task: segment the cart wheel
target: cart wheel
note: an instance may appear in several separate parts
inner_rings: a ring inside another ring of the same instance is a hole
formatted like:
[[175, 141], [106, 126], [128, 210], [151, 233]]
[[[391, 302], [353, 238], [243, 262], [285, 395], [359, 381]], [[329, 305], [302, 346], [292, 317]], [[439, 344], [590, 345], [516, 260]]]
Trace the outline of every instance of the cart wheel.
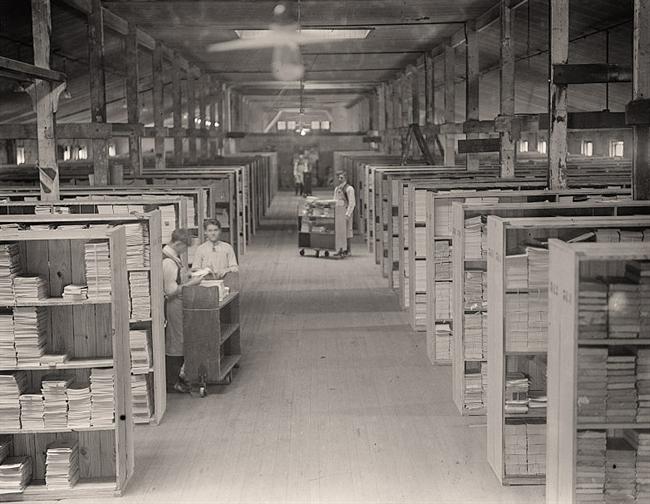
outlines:
[[303, 256], [304, 256], [305, 252], [304, 248], [303, 250], [302, 248], [299, 252], [300, 255]]
[[203, 385], [199, 387], [199, 394], [201, 398], [205, 398], [207, 395], [207, 390], [205, 386]]
[[329, 257], [330, 254], [329, 251], [325, 251], [324, 254], [325, 257]]
[[319, 258], [318, 257], [320, 256], [320, 252], [321, 251], [317, 250], [315, 252], [315, 257]]

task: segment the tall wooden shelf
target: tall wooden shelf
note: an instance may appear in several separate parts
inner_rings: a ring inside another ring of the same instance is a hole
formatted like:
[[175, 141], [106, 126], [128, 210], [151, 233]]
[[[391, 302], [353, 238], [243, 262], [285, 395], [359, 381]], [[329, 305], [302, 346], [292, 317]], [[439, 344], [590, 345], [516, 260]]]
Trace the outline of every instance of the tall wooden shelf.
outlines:
[[[122, 494], [134, 470], [133, 426], [131, 400], [131, 385], [128, 379], [130, 363], [128, 338], [129, 327], [127, 271], [123, 267], [126, 261], [126, 235], [123, 227], [108, 229], [23, 231], [0, 230], [0, 243], [19, 243], [20, 258], [24, 271], [46, 277], [49, 282], [49, 296], [60, 297], [64, 286], [70, 283], [81, 283], [85, 281], [84, 244], [90, 240], [107, 242], [109, 247], [111, 275], [111, 299], [109, 304], [57, 306], [53, 304], [49, 309], [46, 352], [67, 352], [72, 358], [67, 373], [73, 374], [80, 383], [88, 382], [90, 370], [96, 366], [114, 368], [114, 389], [115, 420], [113, 426], [78, 429], [30, 429], [18, 432], [0, 427], [0, 433], [10, 435], [12, 439], [12, 456], [31, 456], [33, 465], [33, 477], [31, 483], [22, 494], [1, 495], [0, 501], [26, 500], [31, 501], [76, 498], [88, 499]], [[81, 479], [75, 487], [69, 490], [49, 490], [44, 486], [46, 446], [57, 439], [79, 440]], [[45, 365], [37, 370], [26, 367], [29, 391], [40, 391], [40, 380], [53, 370]], [[1, 371], [14, 371], [11, 367]]]
[[[165, 338], [164, 327], [164, 302], [162, 280], [162, 257], [160, 252], [162, 245], [160, 230], [160, 212], [155, 210], [144, 214], [128, 215], [67, 214], [35, 215], [0, 215], [0, 227], [4, 224], [17, 224], [24, 227], [33, 225], [59, 227], [64, 227], [56, 232], [64, 231], [66, 225], [84, 226], [103, 225], [117, 226], [124, 224], [144, 223], [148, 232], [148, 238], [150, 246], [150, 267], [127, 269], [127, 272], [142, 271], [149, 272], [151, 316], [145, 320], [130, 320], [130, 329], [143, 329], [149, 331], [151, 336], [150, 342], [153, 360], [151, 369], [146, 373], [153, 393], [153, 414], [148, 421], [142, 418], [135, 419], [138, 424], [150, 423], [159, 424], [166, 410]], [[53, 298], [37, 304], [76, 305], [97, 304], [98, 300], [91, 299], [79, 302], [70, 301], [59, 298]], [[55, 367], [58, 369], [66, 369], [77, 364], [72, 360]], [[105, 302], [110, 303], [110, 300], [99, 300]], [[104, 367], [95, 363], [95, 367]]]
[[[464, 348], [464, 316], [463, 299], [465, 287], [465, 272], [476, 270], [488, 271], [488, 261], [490, 250], [488, 245], [488, 255], [484, 260], [473, 259], [466, 262], [465, 253], [465, 223], [467, 219], [474, 217], [500, 216], [505, 218], [524, 217], [536, 218], [570, 216], [621, 216], [650, 214], [650, 208], [645, 202], [626, 200], [615, 201], [572, 203], [567, 202], [559, 203], [548, 202], [540, 203], [516, 203], [512, 202], [482, 205], [452, 202], [452, 225], [454, 237], [452, 259], [453, 287], [452, 291], [454, 352], [452, 358], [452, 397], [461, 414], [470, 414], [465, 408], [465, 371], [468, 361], [463, 353], [455, 350]], [[472, 414], [481, 416], [487, 414], [487, 408], [474, 410]], [[488, 362], [490, 354], [488, 349], [488, 358], [475, 361], [487, 364], [489, 374], [490, 366]], [[490, 229], [484, 228], [488, 243], [490, 239]], [[492, 317], [488, 316], [488, 328], [492, 321]], [[435, 342], [429, 346], [435, 348]], [[488, 277], [488, 287], [490, 284], [490, 277]], [[428, 338], [436, 336], [427, 334]], [[524, 197], [534, 197], [532, 194]], [[488, 375], [488, 390], [490, 381]]]
[[[542, 242], [554, 238], [566, 240], [601, 229], [616, 229], [632, 231], [642, 231], [650, 228], [650, 216], [605, 217], [579, 216], [583, 209], [571, 207], [577, 211], [562, 210], [571, 217], [500, 217], [492, 214], [487, 218], [488, 240], [488, 402], [487, 408], [488, 432], [488, 461], [502, 484], [544, 484], [545, 474], [523, 475], [507, 474], [504, 461], [505, 425], [512, 422], [525, 423], [532, 421], [545, 422], [546, 414], [509, 415], [504, 412], [506, 372], [521, 371], [537, 384], [536, 390], [546, 396], [546, 348], [537, 347], [515, 351], [509, 350], [506, 341], [508, 336], [505, 329], [506, 311], [506, 296], [514, 291], [508, 290], [504, 259], [510, 255], [523, 253], [531, 238]], [[549, 289], [519, 289], [517, 292], [536, 293]], [[630, 211], [630, 207], [623, 207], [623, 211]], [[634, 206], [630, 213], [636, 213]]]
[[[584, 343], [579, 339], [578, 328], [580, 284], [581, 279], [591, 279], [600, 276], [620, 276], [624, 274], [626, 263], [630, 261], [650, 261], [650, 249], [646, 243], [567, 244], [558, 240], [549, 240], [549, 294], [548, 384], [547, 451], [546, 500], [548, 504], [572, 504], [577, 502], [576, 491], [577, 431], [597, 430], [619, 438], [628, 429], [633, 430], [650, 428], [649, 424], [614, 424], [610, 423], [580, 424], [577, 417], [577, 404], [578, 350]], [[648, 346], [650, 342], [646, 337], [630, 343], [628, 348], [633, 350], [641, 346]], [[604, 340], [601, 347], [607, 348], [610, 341]]]

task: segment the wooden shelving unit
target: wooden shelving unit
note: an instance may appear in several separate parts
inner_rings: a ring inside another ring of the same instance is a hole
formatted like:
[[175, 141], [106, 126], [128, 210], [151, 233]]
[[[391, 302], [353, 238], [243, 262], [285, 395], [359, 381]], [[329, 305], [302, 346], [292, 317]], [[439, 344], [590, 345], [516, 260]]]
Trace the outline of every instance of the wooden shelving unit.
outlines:
[[[474, 259], [466, 262], [465, 253], [465, 221], [469, 218], [480, 216], [484, 218], [492, 215], [511, 218], [524, 217], [538, 218], [564, 216], [620, 216], [650, 213], [650, 208], [644, 202], [627, 200], [616, 201], [576, 203], [565, 202], [561, 203], [506, 203], [478, 205], [456, 202], [452, 203], [452, 224], [454, 236], [452, 260], [453, 287], [452, 292], [454, 349], [464, 348], [464, 319], [463, 298], [465, 287], [465, 275], [467, 271], [480, 270], [487, 271], [488, 257], [482, 260]], [[452, 362], [452, 397], [461, 414], [467, 414], [464, 407], [465, 373], [467, 362], [463, 353], [454, 351]], [[474, 415], [485, 415], [488, 410], [484, 409], [474, 411]], [[489, 229], [484, 228], [488, 244], [490, 239]], [[427, 337], [436, 339], [434, 334], [428, 332]], [[488, 359], [483, 359], [479, 362], [487, 363]], [[488, 327], [492, 318], [488, 316]], [[435, 341], [430, 345], [435, 349]]]
[[[162, 247], [160, 232], [160, 212], [155, 210], [144, 214], [120, 216], [116, 215], [76, 214], [28, 215], [0, 215], [0, 224], [13, 223], [27, 227], [33, 225], [43, 226], [92, 225], [108, 224], [115, 227], [124, 224], [146, 223], [150, 248], [150, 267], [127, 269], [127, 273], [136, 272], [148, 272], [150, 285], [151, 317], [138, 320], [130, 319], [129, 324], [132, 329], [143, 329], [150, 332], [153, 364], [149, 372], [153, 396], [153, 414], [149, 421], [157, 425], [161, 421], [166, 410], [165, 340], [164, 327], [164, 302], [162, 282], [162, 256], [158, 252]], [[110, 304], [112, 300], [90, 299], [86, 301], [72, 301], [59, 298], [55, 298], [32, 303], [43, 307], [47, 305], [75, 306], [99, 304]], [[74, 364], [74, 360], [54, 367], [63, 369]], [[136, 423], [149, 423], [139, 418]]]
[[[530, 377], [533, 385], [532, 389], [546, 396], [546, 347], [536, 346], [514, 350], [507, 344], [508, 334], [506, 327], [506, 297], [511, 294], [524, 293], [548, 295], [548, 289], [530, 288], [513, 290], [507, 288], [507, 277], [503, 259], [510, 255], [524, 253], [526, 245], [533, 239], [543, 242], [551, 238], [566, 240], [601, 229], [617, 229], [631, 231], [642, 231], [650, 228], [650, 216], [606, 217], [578, 216], [584, 209], [572, 207], [562, 209], [564, 213], [573, 217], [517, 217], [513, 218], [490, 215], [487, 220], [488, 238], [488, 342], [488, 402], [487, 406], [488, 428], [488, 461], [502, 484], [520, 484], [521, 475], [507, 474], [504, 461], [505, 425], [511, 422], [533, 419], [545, 419], [546, 415], [535, 414], [529, 410], [528, 414], [506, 414], [504, 409], [506, 373], [519, 370]], [[527, 476], [538, 480], [536, 484], [544, 484], [545, 474]]]
[[[27, 429], [19, 431], [0, 427], [0, 433], [10, 435], [12, 439], [12, 456], [31, 456], [33, 465], [33, 480], [23, 494], [1, 495], [0, 501], [48, 501], [66, 498], [88, 499], [122, 494], [134, 470], [133, 429], [129, 375], [128, 312], [128, 278], [124, 265], [126, 261], [126, 236], [123, 227], [113, 229], [22, 231], [0, 230], [0, 243], [19, 243], [20, 259], [24, 272], [41, 275], [49, 279], [49, 296], [60, 297], [65, 284], [85, 282], [84, 244], [90, 240], [107, 242], [110, 250], [111, 284], [111, 304], [59, 306], [48, 306], [49, 317], [46, 352], [67, 352], [73, 359], [66, 368], [81, 383], [87, 383], [91, 368], [97, 366], [114, 368], [114, 389], [115, 421], [112, 426], [77, 429]], [[80, 483], [70, 490], [49, 490], [44, 486], [46, 446], [57, 439], [78, 439], [81, 474]], [[40, 369], [26, 369], [29, 391], [40, 391], [40, 379], [52, 369], [42, 365]], [[14, 371], [11, 367], [1, 371]]]
[[[548, 387], [547, 449], [546, 500], [548, 504], [572, 504], [577, 502], [576, 491], [577, 431], [595, 430], [619, 437], [627, 429], [649, 429], [649, 424], [620, 424], [616, 423], [578, 424], [577, 405], [578, 351], [582, 344], [578, 332], [578, 303], [581, 279], [587, 280], [602, 276], [619, 276], [624, 274], [626, 263], [630, 261], [650, 261], [650, 247], [645, 243], [567, 244], [558, 240], [550, 240], [549, 293]], [[647, 339], [641, 339], [627, 348], [633, 349], [647, 344]], [[607, 348], [607, 340], [602, 343]]]

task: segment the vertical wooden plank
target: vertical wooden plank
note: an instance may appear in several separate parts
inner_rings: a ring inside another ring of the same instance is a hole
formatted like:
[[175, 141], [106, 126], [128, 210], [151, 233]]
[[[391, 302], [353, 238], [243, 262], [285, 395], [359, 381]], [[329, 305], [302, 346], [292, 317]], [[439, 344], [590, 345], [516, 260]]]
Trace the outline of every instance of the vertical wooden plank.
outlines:
[[565, 0], [550, 0], [551, 23], [550, 44], [551, 49], [550, 68], [549, 116], [550, 120], [548, 153], [549, 151], [549, 188], [553, 190], [567, 188], [567, 157], [568, 153], [567, 134], [568, 113], [567, 108], [567, 85], [553, 84], [554, 70], [554, 65], [568, 64], [569, 42], [569, 3]]
[[200, 109], [199, 113], [201, 134], [200, 143], [200, 157], [205, 160], [208, 156], [208, 143], [207, 134], [206, 115], [208, 83], [208, 75], [204, 74], [201, 74], [199, 80], [199, 105]]
[[161, 130], [164, 126], [164, 66], [162, 45], [156, 44], [153, 54], [152, 79], [153, 79], [153, 99], [154, 125], [156, 128], [154, 149], [156, 169], [164, 170], [166, 165], [165, 154], [165, 138]]
[[[71, 240], [50, 240], [48, 244], [49, 267], [48, 272], [49, 296], [54, 297], [61, 297], [65, 286], [72, 283]], [[60, 307], [52, 307], [50, 311], [51, 329], [49, 345], [49, 351], [56, 353], [70, 352], [74, 347], [72, 307], [62, 306]]]
[[[444, 50], [444, 92], [445, 104], [444, 123], [455, 123], [455, 50], [449, 43]], [[456, 141], [454, 134], [445, 134], [444, 166], [455, 166], [455, 147]]]
[[[466, 23], [466, 120], [479, 120], [479, 93], [480, 83], [479, 60], [479, 37], [474, 20]], [[468, 171], [479, 171], [479, 159], [478, 154], [466, 154], [466, 167]], [[475, 139], [479, 138], [479, 134], [467, 134], [467, 139]]]
[[411, 108], [409, 107], [410, 97], [410, 85], [409, 78], [405, 73], [401, 76], [400, 83], [400, 89], [399, 87], [400, 95], [401, 119], [401, 126], [408, 126], [411, 122]]
[[[126, 72], [126, 88], [127, 122], [130, 124], [140, 124], [139, 76], [138, 43], [137, 38], [137, 31], [135, 25], [129, 22], [128, 32], [124, 40]], [[132, 132], [129, 137], [129, 157], [132, 173], [135, 175], [141, 175], [142, 171], [141, 139], [138, 133]]]
[[216, 92], [217, 86], [213, 78], [209, 77], [208, 83], [209, 87], [209, 102], [210, 132], [211, 136], [209, 142], [209, 155], [211, 159], [217, 158], [217, 152], [218, 146], [217, 141], [213, 136], [216, 132], [218, 119], [217, 96]]
[[377, 128], [380, 132], [384, 132], [386, 129], [386, 120], [387, 116], [386, 101], [386, 97], [385, 93], [386, 87], [383, 83], [378, 86], [376, 91], [377, 93]]
[[[36, 80], [34, 86], [34, 101], [36, 105], [39, 176], [42, 200], [59, 200], [59, 174], [56, 159], [56, 140], [54, 126], [55, 114], [57, 106], [55, 96], [52, 91], [52, 87], [48, 82]], [[50, 68], [50, 45], [51, 21], [50, 0], [32, 0], [32, 28], [34, 55], [34, 64], [39, 67]]]
[[420, 96], [419, 73], [417, 67], [412, 67], [411, 72], [410, 78], [411, 84], [411, 124], [419, 124], [420, 120]]
[[104, 139], [93, 139], [92, 144], [94, 172], [94, 185], [99, 186], [104, 186], [109, 184], [109, 172], [110, 174], [109, 166], [108, 141]]
[[[650, 100], [650, 3], [646, 0], [634, 0], [634, 34], [633, 73], [633, 100]], [[650, 125], [634, 125], [633, 179], [633, 199], [646, 200], [650, 199]]]
[[90, 4], [91, 10], [88, 16], [88, 40], [89, 62], [90, 97], [91, 115], [92, 122], [106, 122], [106, 97], [104, 63], [104, 38], [103, 15], [101, 0], [90, 0]]
[[[515, 55], [512, 37], [512, 13], [508, 0], [501, 0], [500, 9], [501, 15], [500, 19], [501, 23], [500, 81], [500, 115], [512, 118], [515, 113]], [[500, 158], [500, 175], [504, 178], [515, 177], [516, 150], [515, 148], [517, 140], [512, 129], [512, 122], [510, 122], [509, 128], [500, 134], [501, 139]]]
[[377, 102], [376, 103], [377, 98], [376, 93], [372, 92], [367, 96], [368, 104], [368, 130], [375, 130], [377, 122], [376, 120]]
[[435, 98], [434, 85], [434, 61], [431, 52], [426, 52], [424, 58], [424, 67], [425, 77], [424, 81], [425, 89], [425, 124], [429, 125], [434, 123]]
[[197, 157], [196, 140], [195, 133], [196, 125], [195, 120], [196, 116], [195, 85], [195, 80], [191, 68], [187, 72], [187, 98], [188, 120], [188, 130], [189, 152], [189, 159], [191, 163], [196, 163]]
[[181, 71], [179, 62], [179, 58], [176, 54], [172, 62], [172, 100], [173, 114], [174, 136], [174, 162], [175, 166], [179, 167], [183, 165], [183, 145], [182, 122], [182, 102], [181, 79]]

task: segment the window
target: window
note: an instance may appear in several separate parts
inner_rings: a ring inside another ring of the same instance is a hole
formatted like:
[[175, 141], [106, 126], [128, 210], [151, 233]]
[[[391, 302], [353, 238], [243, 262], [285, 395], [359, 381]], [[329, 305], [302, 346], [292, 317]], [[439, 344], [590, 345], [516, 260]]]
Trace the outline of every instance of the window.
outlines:
[[277, 130], [280, 131], [286, 131], [287, 129], [287, 123], [284, 121], [277, 121]]
[[292, 131], [296, 129], [296, 121], [287, 121], [287, 129]]
[[589, 156], [589, 157], [593, 156], [593, 142], [590, 140], [583, 140], [581, 144], [581, 154], [584, 156]]
[[115, 157], [116, 155], [116, 147], [114, 144], [110, 144], [108, 148], [108, 153], [109, 157]]
[[72, 156], [72, 146], [68, 145], [66, 145], [63, 150], [63, 160], [66, 161], [71, 160]]
[[537, 149], [538, 153], [543, 154], [547, 154], [547, 144], [546, 140], [540, 140], [539, 142], [538, 140]]
[[528, 152], [528, 141], [526, 140], [520, 140], [519, 143], [519, 153]]
[[85, 146], [79, 146], [78, 149], [78, 159], [80, 160], [84, 160], [88, 159], [88, 154], [87, 147]]
[[328, 130], [328, 132], [331, 128], [331, 124], [330, 121], [321, 121], [320, 125], [322, 130]]
[[311, 121], [311, 130], [319, 130], [320, 128], [320, 122], [318, 121]]
[[624, 155], [624, 141], [620, 140], [612, 140], [610, 143], [610, 157], [623, 157]]
[[17, 165], [23, 164], [25, 164], [25, 148], [23, 147], [17, 147], [16, 152]]

